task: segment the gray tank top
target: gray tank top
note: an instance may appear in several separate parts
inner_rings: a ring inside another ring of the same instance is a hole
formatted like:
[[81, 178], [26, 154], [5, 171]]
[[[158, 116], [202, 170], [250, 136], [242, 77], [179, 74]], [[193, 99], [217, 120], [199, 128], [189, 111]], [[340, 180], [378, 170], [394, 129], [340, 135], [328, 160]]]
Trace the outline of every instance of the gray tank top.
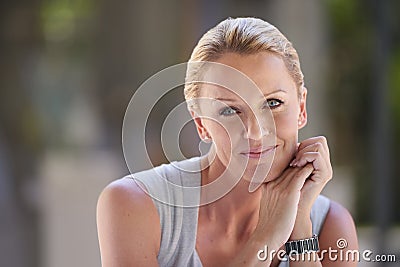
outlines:
[[[125, 177], [133, 179], [151, 196], [156, 207], [160, 218], [161, 232], [161, 242], [158, 257], [158, 262], [161, 267], [202, 267], [202, 264], [195, 248], [198, 218], [198, 205], [200, 198], [200, 187], [201, 183], [200, 160], [199, 156], [187, 160], [165, 164], [152, 169], [136, 173]], [[330, 205], [330, 200], [324, 196], [320, 195], [315, 202], [310, 215], [312, 222], [313, 233], [318, 235], [320, 232]], [[289, 261], [281, 261], [278, 267], [289, 267]]]

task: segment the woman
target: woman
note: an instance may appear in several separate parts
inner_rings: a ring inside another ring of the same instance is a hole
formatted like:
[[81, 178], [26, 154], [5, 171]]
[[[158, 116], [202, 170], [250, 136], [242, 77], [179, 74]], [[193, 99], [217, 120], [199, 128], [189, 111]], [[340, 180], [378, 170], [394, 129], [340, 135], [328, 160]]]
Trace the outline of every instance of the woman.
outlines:
[[[110, 184], [101, 194], [98, 205], [98, 231], [103, 266], [290, 266], [357, 266], [356, 261], [331, 259], [323, 251], [338, 249], [336, 242], [342, 238], [348, 242], [341, 252], [358, 249], [355, 227], [351, 215], [343, 206], [320, 195], [321, 191], [332, 176], [332, 172], [327, 141], [321, 136], [310, 138], [298, 143], [298, 130], [305, 126], [307, 121], [306, 102], [307, 93], [297, 53], [290, 42], [273, 26], [257, 18], [236, 18], [223, 21], [204, 35], [195, 48], [189, 61], [185, 89], [185, 98], [201, 139], [212, 144], [210, 151], [206, 156], [162, 166], [118, 180]], [[214, 199], [204, 187], [220, 179], [234, 185], [224, 195]], [[164, 179], [189, 187], [201, 186], [199, 194], [180, 194], [163, 185]], [[230, 79], [241, 75], [249, 78], [260, 93], [250, 90], [247, 81]], [[199, 206], [181, 205], [186, 197], [198, 201]], [[175, 205], [158, 201], [156, 195], [170, 197]], [[286, 257], [272, 251], [286, 250]], [[230, 76], [232, 69], [241, 74]], [[224, 81], [232, 87], [223, 86]], [[189, 171], [199, 167], [198, 171]]]

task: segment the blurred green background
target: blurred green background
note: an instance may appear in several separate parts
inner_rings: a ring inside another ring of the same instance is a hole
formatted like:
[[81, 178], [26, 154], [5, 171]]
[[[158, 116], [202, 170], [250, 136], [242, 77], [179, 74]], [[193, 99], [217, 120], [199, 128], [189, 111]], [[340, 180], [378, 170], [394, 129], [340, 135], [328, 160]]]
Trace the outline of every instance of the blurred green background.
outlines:
[[[100, 266], [100, 258], [96, 233], [95, 212], [97, 197], [106, 184], [128, 173], [121, 148], [121, 132], [123, 116], [130, 99], [135, 91], [148, 77], [169, 66], [187, 61], [196, 42], [205, 31], [227, 17], [254, 16], [262, 18], [277, 26], [293, 43], [299, 53], [309, 95], [309, 124], [301, 133], [302, 138], [323, 134], [327, 136], [331, 149], [335, 175], [324, 193], [346, 206], [354, 216], [358, 229], [361, 247], [385, 253], [400, 253], [400, 211], [396, 204], [400, 202], [400, 161], [397, 153], [400, 149], [400, 11], [400, 2], [393, 0], [249, 0], [245, 1], [179, 0], [118, 1], [104, 0], [33, 0], [29, 1], [2, 1], [0, 14], [0, 266]], [[153, 151], [158, 151], [158, 132], [149, 136]], [[165, 161], [161, 152], [153, 160], [156, 165]], [[153, 115], [154, 125], [162, 123], [163, 114], [158, 117]], [[178, 93], [174, 98], [178, 103], [184, 98]], [[361, 262], [359, 266], [382, 266]], [[167, 112], [171, 103], [167, 101], [163, 112]]]

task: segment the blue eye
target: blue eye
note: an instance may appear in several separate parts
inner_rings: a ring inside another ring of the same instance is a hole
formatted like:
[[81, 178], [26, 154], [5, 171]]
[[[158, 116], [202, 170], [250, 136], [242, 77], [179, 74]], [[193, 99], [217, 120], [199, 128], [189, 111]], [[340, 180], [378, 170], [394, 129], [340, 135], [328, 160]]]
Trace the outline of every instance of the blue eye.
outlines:
[[239, 112], [236, 108], [232, 107], [225, 107], [227, 108], [223, 108], [220, 112], [220, 115], [227, 116], [233, 115], [239, 113]]
[[279, 106], [284, 102], [278, 99], [268, 99], [266, 102], [267, 106], [270, 108], [275, 108]]

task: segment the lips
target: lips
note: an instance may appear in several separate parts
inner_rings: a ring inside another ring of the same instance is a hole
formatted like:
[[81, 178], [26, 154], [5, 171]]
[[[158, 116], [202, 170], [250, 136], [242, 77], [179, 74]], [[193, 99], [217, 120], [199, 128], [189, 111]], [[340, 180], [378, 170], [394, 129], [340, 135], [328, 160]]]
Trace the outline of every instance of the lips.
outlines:
[[261, 147], [251, 148], [247, 151], [240, 153], [241, 154], [249, 158], [260, 158], [265, 157], [267, 156], [277, 148], [277, 144], [273, 146]]

